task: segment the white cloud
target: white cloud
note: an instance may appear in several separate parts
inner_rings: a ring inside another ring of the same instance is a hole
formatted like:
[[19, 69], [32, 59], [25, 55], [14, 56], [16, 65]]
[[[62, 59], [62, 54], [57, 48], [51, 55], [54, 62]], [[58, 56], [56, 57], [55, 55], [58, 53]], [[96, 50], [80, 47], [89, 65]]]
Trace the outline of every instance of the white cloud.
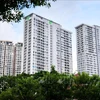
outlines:
[[17, 33], [14, 28], [12, 24], [10, 23], [3, 22], [5, 23], [1, 22], [0, 23], [0, 40], [7, 40], [15, 42], [14, 43], [22, 41], [20, 42], [24, 41], [22, 40], [23, 38], [22, 39], [22, 34]]

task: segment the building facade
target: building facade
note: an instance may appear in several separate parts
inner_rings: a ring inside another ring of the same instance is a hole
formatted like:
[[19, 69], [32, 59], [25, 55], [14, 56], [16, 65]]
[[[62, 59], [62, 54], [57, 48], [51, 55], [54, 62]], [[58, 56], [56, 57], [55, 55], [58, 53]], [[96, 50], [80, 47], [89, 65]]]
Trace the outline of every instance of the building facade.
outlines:
[[100, 26], [94, 25], [94, 28], [96, 36], [96, 45], [97, 57], [98, 69], [98, 73], [100, 77]]
[[94, 26], [90, 26], [85, 24], [82, 24], [76, 27], [77, 39], [77, 62], [78, 72], [85, 72], [89, 74], [90, 75], [97, 74], [97, 76], [100, 72], [100, 67], [99, 67], [100, 65], [100, 61], [99, 63], [100, 59], [100, 34], [99, 36], [100, 32], [100, 27], [95, 25]]
[[5, 76], [3, 75], [7, 76], [11, 76], [14, 75], [21, 74], [22, 70], [22, 53], [23, 49], [22, 51], [23, 47], [23, 44], [21, 43], [16, 43], [14, 46], [13, 42], [9, 41], [0, 41], [0, 76]]
[[8, 76], [9, 75], [13, 75], [13, 53], [14, 47], [12, 42], [10, 41], [0, 41], [0, 76], [7, 75]]
[[23, 54], [22, 56], [23, 52], [22, 54], [23, 48], [23, 43], [16, 43], [14, 47], [14, 61], [13, 68], [14, 66], [13, 71], [13, 75], [15, 75], [15, 76], [19, 74], [21, 74], [22, 70], [22, 61], [23, 57], [22, 59]]
[[60, 73], [72, 73], [72, 33], [61, 28], [61, 25], [52, 21], [35, 14], [30, 14], [24, 18], [24, 42], [23, 47], [24, 51], [23, 56], [23, 72], [30, 74], [33, 74], [37, 72], [42, 70], [45, 71], [50, 71], [51, 69], [51, 65], [54, 65], [56, 70]]

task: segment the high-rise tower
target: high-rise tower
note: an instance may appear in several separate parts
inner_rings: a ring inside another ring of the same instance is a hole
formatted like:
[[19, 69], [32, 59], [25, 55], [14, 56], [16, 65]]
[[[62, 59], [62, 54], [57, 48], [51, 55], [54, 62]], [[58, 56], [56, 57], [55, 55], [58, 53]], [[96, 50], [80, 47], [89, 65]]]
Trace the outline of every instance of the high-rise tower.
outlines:
[[22, 54], [23, 48], [23, 43], [19, 43], [19, 42], [15, 44], [14, 49], [14, 57], [13, 70], [13, 75], [17, 76], [15, 75], [20, 74], [21, 74], [22, 70], [22, 64], [23, 62], [22, 61], [23, 57], [22, 59], [23, 53]]
[[12, 42], [10, 41], [0, 41], [0, 76], [7, 75], [13, 75], [13, 53], [14, 47]]
[[85, 24], [82, 24], [76, 27], [77, 37], [77, 62], [78, 72], [85, 72], [89, 73], [89, 75], [97, 74], [97, 76], [100, 72], [100, 27], [95, 25], [94, 26], [90, 26]]
[[24, 18], [24, 45], [23, 62], [23, 72], [31, 74], [33, 74], [37, 72], [42, 70], [46, 71], [50, 71], [51, 67], [51, 65], [55, 65], [55, 69], [60, 73], [72, 73], [72, 33], [61, 28], [61, 25], [52, 21], [35, 14], [30, 14]]

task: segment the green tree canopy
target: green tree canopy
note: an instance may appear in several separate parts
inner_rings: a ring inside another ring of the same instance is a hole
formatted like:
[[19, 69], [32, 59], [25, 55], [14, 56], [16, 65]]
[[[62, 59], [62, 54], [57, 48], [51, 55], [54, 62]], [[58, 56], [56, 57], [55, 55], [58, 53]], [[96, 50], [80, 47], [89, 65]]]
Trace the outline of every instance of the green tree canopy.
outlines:
[[73, 74], [61, 74], [56, 71], [55, 70], [53, 65], [51, 68], [51, 72], [41, 71], [32, 75], [27, 74], [23, 73], [21, 75], [15, 76], [6, 76], [0, 77], [0, 100], [75, 100], [100, 100], [100, 77], [96, 75], [90, 76], [88, 74], [84, 73], [79, 73], [75, 75]]

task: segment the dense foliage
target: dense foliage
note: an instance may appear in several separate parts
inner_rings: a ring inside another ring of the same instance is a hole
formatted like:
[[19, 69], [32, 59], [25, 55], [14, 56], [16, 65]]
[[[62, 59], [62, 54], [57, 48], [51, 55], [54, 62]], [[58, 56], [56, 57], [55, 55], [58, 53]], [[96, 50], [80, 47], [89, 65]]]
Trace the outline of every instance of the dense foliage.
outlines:
[[45, 71], [41, 71], [33, 75], [30, 75], [22, 73], [21, 75], [15, 76], [4, 76], [0, 78], [0, 100], [74, 100], [100, 100], [100, 80], [99, 76], [96, 75], [90, 76], [88, 74], [84, 73], [81, 74], [79, 73], [75, 75], [72, 75], [60, 74], [55, 71], [53, 67], [50, 73]]
[[2, 21], [13, 22], [11, 21], [19, 22], [23, 16], [22, 9], [27, 8], [38, 6], [45, 6], [50, 7], [50, 1], [57, 1], [55, 0], [0, 0], [0, 21]]

